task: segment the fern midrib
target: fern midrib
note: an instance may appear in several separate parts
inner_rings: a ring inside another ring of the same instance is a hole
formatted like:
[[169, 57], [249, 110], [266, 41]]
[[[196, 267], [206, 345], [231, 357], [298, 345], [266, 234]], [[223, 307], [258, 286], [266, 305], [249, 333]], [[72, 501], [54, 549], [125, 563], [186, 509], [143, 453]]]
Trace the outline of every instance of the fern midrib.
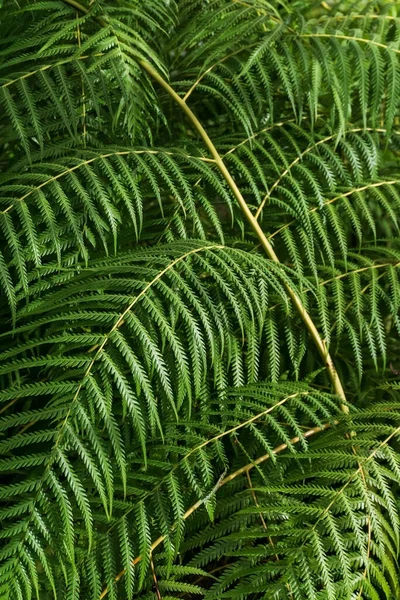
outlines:
[[[383, 180], [376, 182], [369, 183], [365, 185], [349, 190], [326, 201], [323, 206], [327, 206], [334, 203], [343, 198], [350, 196], [355, 193], [363, 192], [372, 188], [378, 188], [387, 185], [394, 185], [400, 183], [400, 179], [393, 179], [389, 180]], [[268, 239], [271, 239], [280, 233], [294, 224], [295, 223], [294, 219], [273, 232], [272, 234], [268, 235]], [[321, 209], [319, 206], [315, 206], [309, 210], [309, 214], [316, 212]]]
[[41, 67], [35, 70], [27, 72], [20, 76], [6, 82], [0, 85], [0, 89], [6, 88], [28, 78], [33, 76], [37, 74], [48, 70], [54, 68], [70, 63], [72, 61], [89, 59], [95, 57], [101, 56], [104, 54], [99, 52], [92, 55], [83, 55], [77, 56], [73, 55], [67, 58], [57, 62], [44, 65]]
[[[236, 425], [206, 440], [194, 447], [190, 449], [187, 453], [183, 455], [181, 459], [173, 465], [168, 473], [164, 477], [160, 478], [159, 482], [138, 500], [140, 503], [144, 501], [162, 486], [162, 485], [168, 477], [179, 469], [187, 460], [190, 457], [197, 452], [223, 438], [234, 433], [271, 413], [277, 408], [296, 398], [309, 395], [310, 391], [306, 389], [306, 391], [297, 392], [286, 396], [267, 409], [253, 416], [245, 421], [241, 421]], [[132, 504], [130, 508], [123, 513], [123, 516], [118, 519], [109, 527], [108, 532], [112, 531], [121, 518], [126, 518], [130, 513], [135, 508], [136, 504]]]
[[299, 37], [304, 38], [328, 38], [339, 39], [347, 41], [354, 41], [369, 44], [383, 49], [389, 52], [392, 52], [396, 54], [400, 54], [400, 50], [392, 47], [387, 44], [380, 43], [370, 39], [353, 36], [349, 36], [341, 34], [331, 33], [311, 33], [309, 34], [298, 34]]
[[[295, 165], [302, 161], [305, 156], [320, 145], [337, 138], [337, 134], [332, 134], [334, 135], [327, 136], [308, 147], [297, 156], [280, 175], [274, 182], [271, 187], [265, 195], [255, 214], [255, 218], [258, 219], [265, 205], [278, 185], [282, 181]], [[369, 127], [367, 128], [352, 128], [344, 132], [344, 134], [350, 133], [367, 132], [373, 132], [386, 133], [387, 129]], [[309, 212], [314, 212], [312, 208]], [[273, 236], [269, 236], [270, 240]]]
[[[38, 501], [41, 491], [49, 472], [52, 467], [66, 427], [74, 407], [78, 399], [85, 381], [91, 372], [99, 356], [100, 356], [112, 334], [123, 324], [125, 316], [133, 307], [152, 287], [160, 278], [178, 263], [192, 254], [207, 250], [225, 247], [220, 244], [215, 244], [193, 249], [176, 258], [170, 263], [151, 280], [138, 295], [134, 297], [125, 310], [122, 312], [113, 326], [107, 334], [105, 334], [104, 338], [78, 384], [77, 389], [62, 422], [56, 439], [52, 447], [50, 454], [39, 483], [37, 493], [31, 502], [32, 514]], [[25, 533], [22, 542], [24, 541], [29, 532], [29, 526], [32, 516], [27, 520]]]
[[[303, 433], [302, 437], [296, 436], [292, 438], [287, 442], [279, 445], [270, 452], [259, 457], [250, 463], [247, 464], [220, 480], [217, 485], [213, 488], [213, 493], [217, 492], [219, 489], [239, 476], [248, 474], [254, 468], [267, 461], [271, 458], [271, 454], [275, 455], [279, 454], [285, 450], [291, 445], [299, 443], [303, 438], [307, 439], [332, 427], [339, 424], [339, 421], [334, 421], [309, 429]], [[185, 521], [199, 508], [204, 504], [204, 498], [201, 498], [186, 511], [181, 518]], [[166, 539], [166, 535], [161, 535], [153, 542], [150, 548], [150, 554]], [[126, 573], [126, 569], [122, 569], [114, 578], [116, 584]], [[101, 593], [99, 600], [103, 600], [110, 590], [109, 586], [106, 586]], [[132, 565], [135, 566], [144, 559], [141, 554], [132, 560]], [[171, 528], [172, 532], [178, 524], [176, 522]]]
[[[5, 214], [11, 211], [15, 206], [15, 202], [23, 202], [30, 196], [39, 190], [67, 175], [76, 171], [83, 167], [91, 164], [96, 161], [116, 156], [157, 155], [162, 154], [168, 156], [176, 156], [179, 154], [169, 151], [144, 149], [146, 150], [120, 150], [97, 155], [93, 157], [93, 156], [74, 165], [51, 177], [45, 181], [35, 186], [19, 198], [16, 198], [14, 203], [10, 205], [3, 210], [0, 210], [0, 214]], [[193, 159], [201, 161], [201, 162], [214, 163], [215, 161], [206, 157], [198, 156], [194, 156], [187, 154], [182, 155], [188, 159]]]
[[[311, 531], [315, 531], [317, 526], [329, 512], [332, 507], [342, 495], [353, 481], [360, 473], [366, 485], [365, 473], [364, 469], [367, 464], [372, 461], [379, 451], [390, 442], [393, 438], [399, 434], [400, 430], [400, 426], [395, 429], [371, 451], [369, 455], [364, 459], [357, 457], [358, 467], [348, 478], [346, 482], [342, 486], [336, 493], [330, 502], [318, 517], [311, 530]], [[302, 542], [301, 549], [305, 544], [307, 542]]]
[[[171, 97], [180, 107], [192, 123], [207, 147], [214, 159], [216, 164], [238, 203], [246, 219], [256, 234], [268, 257], [274, 262], [280, 266], [280, 261], [273, 248], [243, 197], [238, 187], [205, 129], [191, 109], [162, 76], [148, 63], [138, 58], [138, 63]], [[334, 391], [342, 401], [341, 408], [343, 412], [347, 414], [349, 410], [344, 389], [332, 358], [324, 341], [320, 335], [318, 330], [301, 300], [291, 287], [285, 284], [287, 292], [292, 302], [303, 321], [325, 365]], [[86, 14], [90, 13], [88, 9], [75, 0], [61, 0], [65, 3]], [[100, 26], [106, 26], [106, 21], [100, 17], [95, 17]]]

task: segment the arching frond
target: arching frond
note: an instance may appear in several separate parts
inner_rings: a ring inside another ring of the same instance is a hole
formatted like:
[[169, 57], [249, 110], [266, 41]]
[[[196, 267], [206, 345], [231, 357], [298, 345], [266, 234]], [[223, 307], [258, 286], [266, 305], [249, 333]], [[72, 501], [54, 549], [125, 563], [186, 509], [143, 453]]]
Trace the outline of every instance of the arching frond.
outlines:
[[399, 503], [400, 243], [399, 93], [400, 19], [398, 6], [385, 0], [330, 0], [323, 2], [248, 0], [48, 0], [0, 0], [0, 520], [0, 600], [119, 600], [260, 599], [293, 600], [391, 600], [399, 595]]

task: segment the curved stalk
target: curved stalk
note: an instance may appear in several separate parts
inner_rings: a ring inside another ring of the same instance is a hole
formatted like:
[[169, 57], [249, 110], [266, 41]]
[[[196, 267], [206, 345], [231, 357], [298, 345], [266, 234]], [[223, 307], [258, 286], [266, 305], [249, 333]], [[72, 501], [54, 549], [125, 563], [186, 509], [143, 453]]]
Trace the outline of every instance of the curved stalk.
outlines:
[[[270, 260], [280, 265], [280, 261], [266, 235], [253, 214], [210, 137], [196, 116], [187, 104], [170, 85], [156, 70], [153, 66], [144, 60], [138, 59], [138, 63], [154, 81], [158, 83], [180, 107], [197, 131], [213, 158], [220, 172], [238, 203], [247, 221], [259, 239], [260, 243]], [[349, 411], [343, 386], [327, 347], [312, 319], [298, 295], [290, 286], [285, 285], [287, 292], [294, 306], [304, 323], [324, 363], [334, 392], [342, 400], [341, 409], [346, 415]], [[61, 0], [65, 3], [86, 14], [90, 11], [75, 0]], [[100, 26], [106, 26], [105, 20], [100, 17], [95, 17]]]
[[[252, 213], [243, 196], [212, 141], [204, 128], [191, 109], [162, 76], [147, 62], [141, 60], [137, 61], [151, 77], [160, 84], [180, 107], [189, 119], [203, 140], [241, 209], [247, 221], [257, 236], [269, 259], [276, 263], [281, 264], [272, 246], [258, 222], [256, 217]], [[349, 410], [346, 401], [346, 395], [330, 354], [314, 323], [298, 295], [290, 286], [285, 285], [287, 292], [292, 302], [303, 321], [326, 367], [334, 392], [345, 402], [341, 406], [343, 412], [347, 414]]]
[[[271, 458], [271, 453], [267, 453], [248, 464], [238, 469], [225, 477], [218, 482], [213, 491], [214, 492], [241, 475], [246, 475], [255, 467], [265, 462]], [[295, 444], [304, 438], [308, 438], [329, 428], [333, 425], [338, 425], [338, 420], [333, 423], [330, 422], [310, 429], [305, 432], [301, 438], [298, 436], [293, 437], [289, 442], [281, 444], [272, 450], [272, 454], [276, 455], [287, 449], [289, 445]], [[204, 503], [204, 499], [200, 499], [185, 512], [182, 518], [186, 520]], [[150, 548], [151, 553], [166, 539], [166, 535], [161, 535], [153, 542]], [[122, 569], [116, 576], [114, 580], [117, 583], [124, 575], [127, 569]], [[108, 586], [103, 589], [99, 600], [103, 600], [110, 590]], [[141, 554], [132, 560], [132, 565], [136, 565], [143, 559]], [[171, 530], [172, 532], [177, 524], [175, 523]]]

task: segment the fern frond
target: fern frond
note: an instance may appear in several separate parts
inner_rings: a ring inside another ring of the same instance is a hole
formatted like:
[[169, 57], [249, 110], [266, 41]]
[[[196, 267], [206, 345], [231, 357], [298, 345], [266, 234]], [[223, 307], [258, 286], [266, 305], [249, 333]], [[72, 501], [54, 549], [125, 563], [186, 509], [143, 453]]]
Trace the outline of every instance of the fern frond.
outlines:
[[0, 344], [0, 597], [5, 600], [89, 600], [221, 598], [299, 600], [329, 598], [387, 600], [400, 597], [399, 558], [400, 413], [398, 375], [400, 371], [399, 124], [400, 11], [384, 0], [314, 2], [165, 0], [40, 0], [0, 1]]

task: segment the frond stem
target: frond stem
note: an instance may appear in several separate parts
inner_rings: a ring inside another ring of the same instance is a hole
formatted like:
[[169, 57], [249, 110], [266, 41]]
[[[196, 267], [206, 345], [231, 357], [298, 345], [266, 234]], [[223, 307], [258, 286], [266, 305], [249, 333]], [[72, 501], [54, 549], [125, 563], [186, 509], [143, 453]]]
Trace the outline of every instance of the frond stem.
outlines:
[[[281, 265], [280, 261], [268, 239], [250, 209], [215, 146], [202, 125], [193, 112], [186, 103], [152, 65], [139, 58], [138, 62], [151, 78], [161, 86], [181, 108], [195, 128], [213, 157], [217, 166], [237, 201], [245, 217], [257, 236], [268, 257], [275, 263]], [[347, 414], [349, 410], [347, 404], [345, 392], [331, 356], [325, 343], [300, 298], [290, 286], [286, 285], [286, 290], [293, 304], [300, 315], [326, 367], [334, 391], [343, 402], [341, 406], [343, 412]], [[88, 15], [89, 10], [75, 0], [61, 0]], [[100, 26], [106, 26], [105, 20], [100, 17], [95, 17]]]
[[[261, 203], [256, 212], [255, 217], [258, 219], [265, 205], [271, 196], [273, 192], [278, 186], [281, 181], [291, 170], [295, 165], [302, 161], [305, 155], [306, 155], [312, 151], [320, 145], [325, 143], [337, 137], [337, 133], [326, 137], [320, 140], [309, 146], [294, 159], [290, 165], [280, 174], [278, 178], [273, 184], [267, 193], [264, 197]], [[386, 129], [366, 128], [354, 128], [345, 133], [356, 133], [369, 131], [382, 133], [380, 132], [386, 133]]]
[[[256, 234], [263, 248], [270, 259], [277, 264], [281, 264], [279, 259], [261, 227], [249, 207], [212, 141], [204, 128], [193, 112], [186, 103], [160, 74], [148, 63], [142, 60], [137, 60], [143, 69], [162, 87], [181, 108], [198, 132], [213, 157], [217, 166], [238, 203], [246, 219]], [[349, 413], [344, 390], [330, 354], [313, 321], [299, 297], [291, 287], [286, 285], [287, 293], [303, 321], [316, 346], [319, 353], [324, 362], [335, 393], [343, 400], [342, 408], [343, 412]]]
[[[184, 454], [180, 460], [174, 464], [170, 471], [165, 476], [161, 478], [155, 486], [139, 499], [141, 502], [145, 501], [148, 497], [160, 488], [167, 478], [170, 475], [178, 470], [187, 459], [200, 450], [224, 437], [231, 435], [241, 429], [255, 422], [259, 421], [268, 414], [288, 401], [297, 397], [309, 394], [309, 391], [301, 391], [303, 392], [294, 393], [287, 396], [278, 401], [267, 409], [257, 414], [245, 421], [239, 423], [235, 426], [227, 430], [223, 431], [211, 438], [207, 439]], [[130, 508], [123, 513], [124, 518], [126, 518], [134, 508], [134, 503]], [[108, 528], [108, 532], [110, 532], [118, 521]]]
[[[380, 450], [384, 446], [395, 436], [400, 433], [400, 427], [398, 427], [381, 442], [369, 455], [341, 488], [315, 524], [313, 530], [326, 512], [330, 509], [337, 499], [345, 490], [359, 473], [363, 472], [364, 465], [372, 460]], [[267, 453], [248, 464], [238, 469], [221, 480], [217, 488], [218, 489], [230, 482], [241, 475], [248, 475], [249, 471], [255, 467], [265, 462], [271, 458], [271, 454]], [[304, 438], [308, 438], [329, 428], [333, 425], [338, 425], [339, 421], [326, 423], [321, 426], [315, 427], [306, 431], [303, 435]], [[272, 454], [276, 455], [287, 449], [289, 445], [295, 444], [299, 442], [301, 438], [296, 436], [287, 443], [283, 443], [272, 450]], [[182, 518], [186, 520], [203, 504], [204, 500], [200, 499], [185, 512]], [[151, 554], [166, 538], [166, 535], [161, 535], [152, 544], [150, 550]], [[115, 578], [115, 582], [118, 582], [124, 575], [126, 571], [124, 568]], [[99, 599], [102, 600], [108, 593], [109, 589], [108, 585], [103, 591]], [[138, 555], [132, 562], [133, 566], [137, 564], [142, 560], [142, 556]], [[177, 524], [173, 525], [172, 530], [175, 528]]]
[[297, 37], [304, 38], [331, 38], [344, 40], [349, 41], [354, 41], [358, 42], [372, 45], [383, 49], [389, 52], [390, 51], [396, 54], [400, 54], [400, 50], [392, 47], [388, 44], [385, 44], [366, 38], [352, 36], [348, 36], [343, 34], [325, 33], [312, 33], [308, 34], [301, 34]]
[[[38, 185], [32, 188], [22, 196], [18, 198], [15, 198], [15, 202], [6, 207], [4, 210], [0, 210], [0, 214], [5, 214], [11, 211], [14, 207], [16, 202], [24, 202], [26, 199], [37, 191], [65, 176], [75, 171], [96, 161], [116, 156], [145, 155], [159, 155], [176, 156], [177, 154], [173, 152], [161, 150], [146, 150], [122, 150], [98, 155], [82, 161], [49, 178]], [[207, 158], [207, 157], [187, 155], [180, 155], [187, 159], [193, 159], [201, 161], [201, 162], [214, 163], [214, 159]]]
[[[272, 454], [276, 455], [284, 451], [290, 445], [298, 443], [301, 439], [311, 437], [316, 434], [322, 432], [331, 427], [338, 424], [338, 421], [333, 421], [310, 429], [305, 432], [301, 438], [298, 436], [293, 437], [289, 442], [281, 444], [272, 450]], [[219, 483], [217, 489], [219, 489], [239, 476], [246, 475], [255, 467], [265, 462], [271, 458], [271, 453], [267, 453], [223, 478]], [[182, 519], [186, 520], [204, 503], [204, 499], [200, 499], [185, 512]], [[161, 535], [153, 542], [150, 548], [151, 553], [166, 539], [166, 535]], [[103, 589], [99, 599], [102, 600], [109, 593], [109, 588], [108, 586]], [[114, 582], [118, 582], [124, 575], [127, 569], [123, 569], [115, 578]], [[139, 555], [131, 562], [135, 566], [141, 561], [143, 557]], [[172, 529], [177, 526], [175, 524]]]
[[13, 85], [38, 73], [43, 72], [52, 68], [62, 66], [69, 63], [73, 60], [84, 60], [89, 59], [95, 57], [103, 56], [103, 53], [99, 52], [91, 55], [71, 56], [67, 58], [51, 64], [47, 64], [33, 71], [30, 71], [20, 76], [6, 82], [0, 85], [0, 89], [2, 89]]
[[[336, 196], [328, 200], [323, 204], [322, 209], [326, 206], [334, 203], [339, 200], [350, 196], [355, 193], [363, 192], [369, 189], [381, 187], [387, 185], [397, 185], [400, 183], [400, 179], [394, 179], [390, 180], [383, 180], [367, 184], [360, 187], [354, 188], [346, 192]], [[273, 238], [284, 230], [294, 225], [296, 221], [292, 220], [281, 227], [268, 236], [268, 240]], [[309, 210], [309, 214], [319, 211], [322, 208], [319, 206], [315, 206]]]

